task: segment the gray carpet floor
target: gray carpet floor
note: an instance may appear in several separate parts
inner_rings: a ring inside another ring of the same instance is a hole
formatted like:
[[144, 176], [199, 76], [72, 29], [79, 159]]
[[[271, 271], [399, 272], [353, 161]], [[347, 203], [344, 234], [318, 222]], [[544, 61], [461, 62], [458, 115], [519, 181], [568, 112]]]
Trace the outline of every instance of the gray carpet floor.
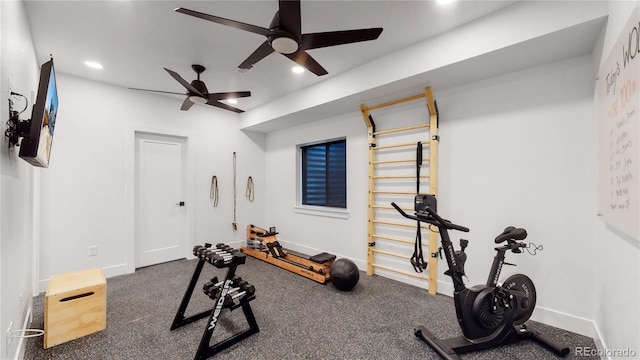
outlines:
[[[331, 283], [323, 285], [248, 256], [246, 264], [238, 266], [237, 274], [256, 287], [256, 299], [250, 303], [261, 331], [216, 355], [213, 359], [415, 359], [440, 359], [435, 352], [412, 334], [415, 325], [424, 325], [441, 338], [461, 335], [456, 319], [452, 298], [440, 295], [432, 296], [422, 289], [377, 276], [368, 276], [361, 272], [360, 281], [351, 292], [338, 291]], [[42, 337], [27, 339], [26, 360], [45, 359], [83, 360], [110, 359], [193, 359], [208, 320], [203, 319], [173, 331], [169, 329], [198, 260], [179, 260], [139, 269], [135, 273], [107, 279], [107, 329], [45, 350]], [[496, 348], [462, 355], [462, 359], [556, 359], [555, 355], [533, 342], [525, 341]], [[185, 316], [213, 308], [213, 301], [202, 293], [202, 285], [211, 277], [225, 278], [226, 270], [206, 264]], [[230, 311], [225, 308], [214, 331], [212, 343], [249, 328], [241, 309]], [[596, 347], [592, 339], [545, 325], [533, 323], [542, 332], [573, 350], [566, 358], [575, 358], [573, 348], [586, 346]], [[32, 328], [44, 328], [43, 294], [42, 294], [34, 298]]]

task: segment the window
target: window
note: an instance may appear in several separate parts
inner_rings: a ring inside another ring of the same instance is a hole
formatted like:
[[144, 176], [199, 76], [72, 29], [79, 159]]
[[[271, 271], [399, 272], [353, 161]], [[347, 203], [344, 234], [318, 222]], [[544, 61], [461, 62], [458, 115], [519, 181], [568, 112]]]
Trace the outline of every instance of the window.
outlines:
[[301, 201], [302, 205], [323, 206], [327, 207], [346, 208], [346, 139], [340, 139], [326, 142], [300, 146], [301, 152], [301, 193], [302, 197]]

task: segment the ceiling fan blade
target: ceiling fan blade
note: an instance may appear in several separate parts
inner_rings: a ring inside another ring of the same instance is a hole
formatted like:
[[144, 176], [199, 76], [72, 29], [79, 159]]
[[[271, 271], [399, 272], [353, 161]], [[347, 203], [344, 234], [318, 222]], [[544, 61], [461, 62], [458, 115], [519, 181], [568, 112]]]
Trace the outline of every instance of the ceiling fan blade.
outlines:
[[295, 36], [299, 39], [301, 36], [301, 19], [300, 0], [288, 1], [290, 0], [279, 0], [279, 25], [280, 29], [289, 33]]
[[173, 10], [186, 15], [192, 16], [209, 21], [243, 30], [254, 33], [266, 36], [272, 35], [269, 29], [228, 19], [191, 10], [179, 7]]
[[227, 92], [211, 93], [207, 94], [210, 101], [214, 101], [219, 100], [237, 98], [248, 97], [252, 96], [250, 91], [241, 91], [239, 92]]
[[182, 105], [180, 110], [186, 111], [190, 109], [194, 104], [194, 103], [189, 100], [189, 97], [186, 97]]
[[135, 90], [151, 92], [162, 93], [180, 95], [185, 95], [185, 93], [171, 92], [166, 91], [154, 90], [138, 88], [129, 88], [127, 89]]
[[240, 109], [217, 101], [210, 101], [206, 103], [212, 106], [231, 111], [238, 113], [241, 113], [245, 111]]
[[307, 53], [302, 49], [292, 54], [282, 54], [284, 55], [305, 68], [318, 76], [325, 75], [329, 73], [314, 59]]
[[252, 68], [254, 64], [261, 60], [274, 51], [269, 42], [265, 41], [245, 60], [238, 66], [241, 69], [247, 69], [247, 70]]
[[188, 90], [203, 97], [204, 97], [204, 93], [203, 95], [199, 90], [194, 87], [188, 82], [183, 79], [180, 75], [170, 69], [164, 68], [169, 74]]
[[302, 48], [306, 50], [345, 44], [373, 40], [377, 39], [383, 30], [383, 28], [371, 28], [369, 29], [348, 30], [342, 31], [338, 31], [304, 34], [302, 36]]

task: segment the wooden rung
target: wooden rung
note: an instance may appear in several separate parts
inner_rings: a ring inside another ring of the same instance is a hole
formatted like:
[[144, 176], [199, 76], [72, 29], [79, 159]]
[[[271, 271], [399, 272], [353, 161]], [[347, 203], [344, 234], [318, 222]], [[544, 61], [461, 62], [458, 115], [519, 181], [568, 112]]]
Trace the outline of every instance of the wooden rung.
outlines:
[[424, 92], [423, 94], [420, 94], [404, 98], [391, 101], [371, 106], [372, 107], [366, 107], [367, 110], [372, 110], [381, 108], [413, 100], [419, 99], [425, 96]]
[[[417, 146], [417, 142], [411, 142], [409, 143], [400, 143], [391, 145], [377, 146], [373, 147], [373, 150], [378, 150], [394, 148], [402, 147]], [[423, 146], [426, 145], [430, 144], [428, 143], [423, 143]]]
[[406, 255], [400, 254], [382, 250], [374, 249], [373, 248], [373, 252], [376, 253], [392, 256], [398, 257], [406, 259], [410, 259], [411, 257]]
[[373, 263], [372, 266], [378, 268], [389, 271], [399, 273], [404, 275], [409, 276], [428, 281], [430, 279], [427, 277], [416, 274], [404, 271], [395, 269], [390, 267], [377, 264]]
[[[392, 206], [378, 205], [374, 205], [371, 207], [379, 209], [384, 209], [395, 210]], [[414, 208], [402, 207], [401, 208], [402, 210], [407, 211], [413, 212], [415, 210]]]
[[[393, 237], [385, 235], [373, 234], [372, 237], [375, 238], [392, 241], [410, 244], [415, 244], [415, 240], [410, 240]], [[428, 242], [424, 242], [422, 246], [424, 247], [428, 247], [429, 246]]]
[[[416, 193], [415, 192], [407, 191], [384, 191], [374, 190], [373, 193], [376, 194], [386, 194], [405, 195], [416, 195]], [[419, 193], [422, 195], [427, 195], [427, 193]]]
[[[395, 226], [410, 227], [415, 228], [416, 226], [417, 225], [404, 223], [387, 221], [379, 220], [373, 220], [372, 222], [375, 224], [388, 225]], [[425, 229], [429, 229], [429, 227], [424, 225], [421, 225], [421, 228]]]
[[[374, 179], [415, 179], [417, 175], [378, 175], [371, 177]], [[429, 175], [421, 175], [420, 178], [423, 179], [429, 178]]]
[[[414, 163], [417, 161], [414, 159], [400, 159], [396, 160], [389, 160], [375, 161], [374, 160], [373, 165], [387, 164], [400, 163]], [[428, 158], [424, 158], [423, 160], [422, 158], [423, 164], [424, 162], [428, 162], [431, 160]]]
[[422, 124], [404, 127], [398, 128], [389, 129], [385, 130], [377, 131], [373, 133], [374, 136], [394, 133], [406, 131], [410, 131], [418, 129], [426, 128], [430, 127], [428, 123], [424, 124]]

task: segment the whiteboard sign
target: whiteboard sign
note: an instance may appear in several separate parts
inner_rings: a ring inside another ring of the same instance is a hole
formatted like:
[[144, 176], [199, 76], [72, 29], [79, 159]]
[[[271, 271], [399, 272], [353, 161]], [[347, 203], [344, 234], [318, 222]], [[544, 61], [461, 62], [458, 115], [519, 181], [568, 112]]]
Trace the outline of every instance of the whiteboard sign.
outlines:
[[598, 84], [599, 132], [599, 202], [600, 212], [605, 222], [636, 239], [640, 239], [640, 214], [639, 210], [640, 194], [639, 190], [640, 178], [639, 166], [640, 142], [640, 128], [638, 124], [640, 117], [640, 89], [638, 89], [640, 76], [640, 8], [636, 7], [613, 48], [600, 69]]

